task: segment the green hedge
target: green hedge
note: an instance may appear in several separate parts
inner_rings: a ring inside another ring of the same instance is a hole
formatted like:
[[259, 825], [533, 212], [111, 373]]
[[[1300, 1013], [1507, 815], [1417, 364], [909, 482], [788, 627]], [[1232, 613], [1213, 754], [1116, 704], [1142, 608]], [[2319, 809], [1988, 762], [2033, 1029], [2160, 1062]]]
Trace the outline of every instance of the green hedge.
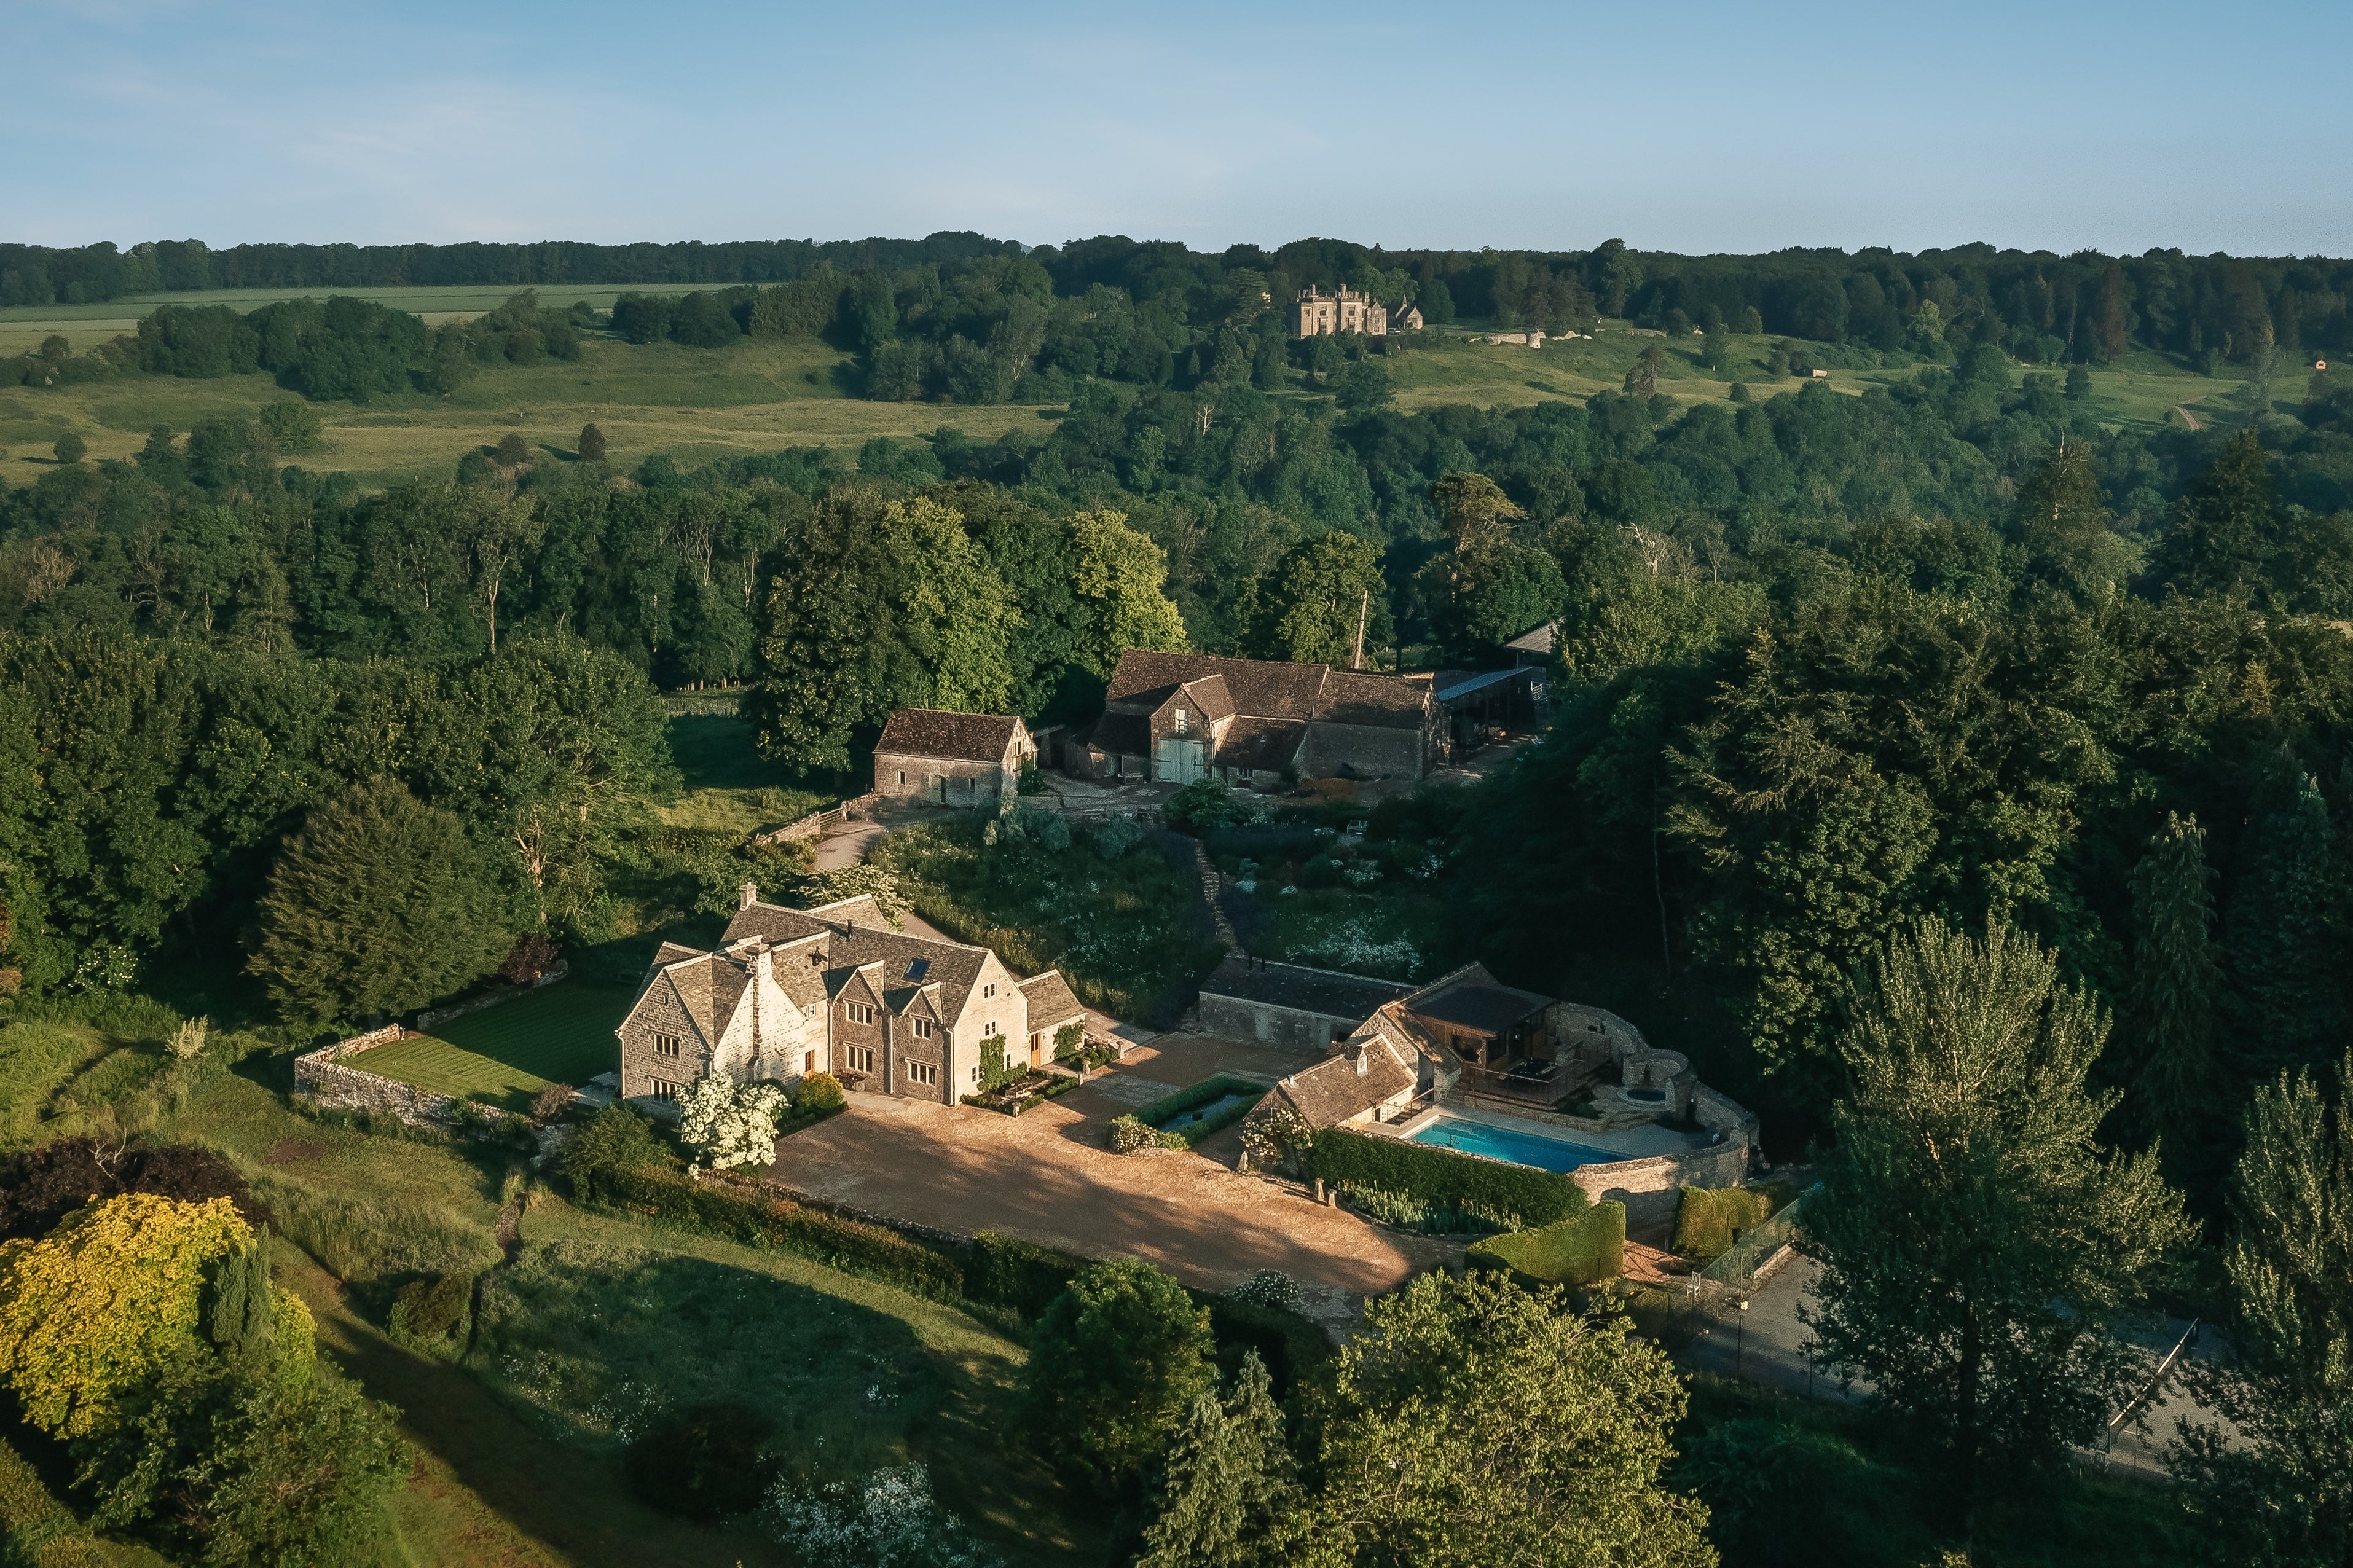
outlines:
[[1618, 1277], [1622, 1271], [1627, 1212], [1623, 1204], [1610, 1199], [1594, 1205], [1577, 1217], [1539, 1228], [1493, 1237], [1471, 1246], [1465, 1253], [1471, 1266], [1502, 1269], [1540, 1283], [1587, 1286]]
[[594, 1181], [596, 1198], [626, 1212], [665, 1221], [746, 1245], [773, 1247], [935, 1300], [955, 1301], [964, 1297], [964, 1270], [957, 1259], [882, 1226], [849, 1219], [797, 1203], [709, 1181], [698, 1182], [652, 1165], [601, 1169]]
[[1524, 1226], [1543, 1226], [1582, 1214], [1589, 1205], [1586, 1194], [1567, 1175], [1468, 1156], [1398, 1139], [1367, 1135], [1329, 1127], [1315, 1134], [1313, 1156], [1314, 1174], [1330, 1183], [1349, 1182], [1413, 1197], [1426, 1204], [1458, 1209], [1473, 1202], [1490, 1213], [1515, 1215]]
[[1719, 1189], [1687, 1187], [1681, 1189], [1672, 1248], [1678, 1256], [1697, 1259], [1713, 1259], [1728, 1250], [1742, 1234], [1758, 1226], [1797, 1196], [1790, 1184], [1778, 1182], [1755, 1188], [1736, 1187]]
[[1038, 1318], [1089, 1261], [1074, 1255], [986, 1230], [976, 1237], [964, 1266], [964, 1290], [976, 1302], [1004, 1308], [1026, 1320]]
[[1156, 1129], [1165, 1120], [1232, 1094], [1243, 1095], [1242, 1100], [1202, 1122], [1168, 1135], [1188, 1149], [1245, 1117], [1269, 1089], [1263, 1085], [1222, 1072], [1149, 1103], [1134, 1113], [1139, 1121]]

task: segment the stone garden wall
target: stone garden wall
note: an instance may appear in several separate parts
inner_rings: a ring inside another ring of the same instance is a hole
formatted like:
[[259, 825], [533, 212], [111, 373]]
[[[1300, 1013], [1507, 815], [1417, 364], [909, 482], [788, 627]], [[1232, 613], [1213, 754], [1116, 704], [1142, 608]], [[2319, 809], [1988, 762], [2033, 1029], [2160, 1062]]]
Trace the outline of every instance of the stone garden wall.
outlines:
[[1567, 1173], [1593, 1201], [1614, 1200], [1626, 1204], [1630, 1223], [1672, 1219], [1678, 1206], [1680, 1187], [1725, 1187], [1737, 1185], [1746, 1178], [1749, 1147], [1746, 1137], [1736, 1134], [1720, 1145], [1680, 1154], [1582, 1166]]
[[322, 1107], [377, 1114], [392, 1114], [417, 1125], [445, 1124], [457, 1102], [453, 1097], [417, 1088], [345, 1065], [343, 1059], [375, 1047], [412, 1037], [413, 1032], [395, 1025], [324, 1047], [299, 1057], [294, 1065], [295, 1091], [311, 1096]]

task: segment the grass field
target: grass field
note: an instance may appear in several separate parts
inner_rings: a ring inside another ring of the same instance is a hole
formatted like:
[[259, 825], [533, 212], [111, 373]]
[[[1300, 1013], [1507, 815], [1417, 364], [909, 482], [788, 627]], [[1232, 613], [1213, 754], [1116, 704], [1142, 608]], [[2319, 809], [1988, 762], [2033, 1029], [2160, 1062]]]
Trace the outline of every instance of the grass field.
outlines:
[[[748, 342], [719, 351], [628, 344], [596, 336], [577, 362], [485, 369], [450, 396], [407, 394], [364, 405], [321, 404], [324, 448], [298, 459], [310, 469], [353, 472], [369, 484], [450, 475], [460, 454], [514, 434], [557, 461], [572, 458], [582, 426], [597, 424], [615, 464], [627, 468], [659, 451], [689, 467], [720, 458], [813, 445], [855, 447], [879, 436], [913, 439], [948, 425], [982, 442], [1008, 434], [1042, 442], [1059, 409], [879, 403], [852, 396], [851, 357], [816, 341]], [[1618, 389], [1648, 342], [1666, 350], [1661, 391], [1685, 403], [1727, 400], [1733, 382], [1697, 364], [1697, 341], [1638, 338], [1621, 322], [1603, 322], [1595, 337], [1550, 341], [1541, 349], [1490, 344], [1452, 329], [1430, 331], [1415, 349], [1388, 360], [1402, 410], [1452, 404], [1509, 408]], [[291, 396], [263, 374], [200, 382], [131, 374], [71, 387], [0, 390], [0, 475], [23, 485], [50, 466], [53, 442], [69, 432], [81, 436], [92, 459], [130, 458], [156, 425], [182, 431], [206, 417], [250, 415], [266, 403]], [[2111, 425], [2155, 426], [2182, 404], [2209, 425], [2238, 422], [2236, 366], [2221, 378], [2201, 378], [2151, 353], [2093, 370], [2094, 412]], [[133, 326], [138, 315], [167, 300], [256, 306], [287, 293], [249, 290], [144, 298], [103, 305], [0, 310], [0, 354], [29, 347], [52, 331], [64, 333], [78, 353]], [[438, 320], [480, 312], [501, 302], [508, 289], [353, 289]], [[1767, 378], [1761, 365], [1776, 337], [1734, 337], [1734, 371], [1760, 397], [1797, 388], [1797, 380]], [[1831, 388], [1853, 395], [1916, 375], [1917, 366], [1830, 372]], [[2304, 371], [2290, 363], [2274, 380], [2275, 407], [2289, 412], [2302, 394]], [[543, 302], [608, 304], [622, 289], [542, 289]]]
[[[63, 333], [82, 348], [117, 334], [135, 331], [138, 320], [164, 304], [226, 305], [248, 312], [277, 300], [350, 295], [415, 312], [430, 323], [480, 315], [497, 308], [518, 289], [512, 285], [224, 289], [141, 294], [96, 304], [0, 307], [0, 354], [11, 354], [35, 346], [49, 333]], [[675, 296], [724, 286], [707, 284], [591, 285], [538, 285], [538, 295], [543, 307], [560, 308], [582, 301], [606, 310], [625, 292]]]
[[[848, 395], [841, 378], [849, 357], [816, 342], [751, 342], [717, 351], [591, 340], [579, 362], [487, 369], [451, 396], [406, 394], [364, 405], [320, 403], [324, 447], [297, 459], [315, 471], [351, 471], [372, 484], [408, 478], [448, 478], [462, 452], [513, 434], [560, 461], [573, 457], [582, 426], [595, 422], [606, 436], [610, 461], [625, 468], [659, 451], [685, 466], [803, 446], [858, 446], [880, 435], [911, 439], [951, 424], [976, 440], [993, 440], [1008, 430], [1050, 435], [1051, 413], [1033, 406], [965, 407], [872, 402]], [[68, 387], [0, 390], [0, 468], [13, 484], [28, 484], [51, 464], [50, 447], [68, 431], [82, 436], [91, 460], [130, 458], [159, 424], [182, 432], [205, 417], [250, 416], [264, 404], [291, 397], [265, 374], [206, 380], [128, 375]]]
[[613, 1034], [634, 997], [633, 989], [572, 978], [501, 1005], [444, 1021], [427, 1036], [375, 1047], [353, 1059], [354, 1066], [400, 1082], [518, 1111], [525, 1110], [533, 1095], [553, 1082], [578, 1086], [617, 1067], [617, 1046]]
[[[1514, 408], [1556, 398], [1581, 401], [1600, 390], [1619, 390], [1648, 343], [1657, 342], [1666, 353], [1659, 390], [1683, 404], [1729, 400], [1733, 382], [1699, 365], [1696, 338], [1681, 342], [1634, 336], [1620, 323], [1604, 323], [1592, 339], [1550, 340], [1539, 350], [1450, 334], [1389, 361], [1399, 406], [1409, 411], [1453, 403]], [[2152, 353], [2136, 353], [2116, 365], [2092, 367], [2094, 410], [2105, 424], [2152, 426], [2164, 423], [2173, 407], [2187, 402], [2204, 422], [2230, 424], [2241, 418], [2233, 401], [2242, 383], [2234, 366], [2221, 378], [2202, 377]], [[1779, 337], [1734, 335], [1732, 372], [1759, 398], [1799, 388], [1799, 380], [1767, 376], [1761, 363]], [[1829, 372], [1832, 390], [1854, 395], [1915, 377], [1920, 366]], [[2290, 363], [2274, 374], [2274, 407], [2290, 413], [2302, 395], [2306, 372]], [[2037, 370], [2063, 374], [2063, 367], [2012, 367], [2013, 381]]]
[[761, 757], [754, 747], [751, 724], [734, 714], [732, 702], [716, 702], [706, 693], [677, 700], [666, 725], [666, 738], [686, 786], [680, 799], [657, 807], [657, 815], [666, 826], [745, 835], [788, 824], [838, 801], [838, 794], [806, 787], [795, 775]]

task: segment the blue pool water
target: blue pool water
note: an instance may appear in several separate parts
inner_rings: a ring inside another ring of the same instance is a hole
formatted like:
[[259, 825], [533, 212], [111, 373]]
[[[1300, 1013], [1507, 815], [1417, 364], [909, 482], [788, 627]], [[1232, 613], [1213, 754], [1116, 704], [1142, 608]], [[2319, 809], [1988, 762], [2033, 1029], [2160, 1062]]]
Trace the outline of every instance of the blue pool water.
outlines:
[[1628, 1156], [1564, 1140], [1508, 1130], [1451, 1117], [1442, 1117], [1409, 1135], [1409, 1141], [1560, 1173], [1590, 1163], [1615, 1163]]

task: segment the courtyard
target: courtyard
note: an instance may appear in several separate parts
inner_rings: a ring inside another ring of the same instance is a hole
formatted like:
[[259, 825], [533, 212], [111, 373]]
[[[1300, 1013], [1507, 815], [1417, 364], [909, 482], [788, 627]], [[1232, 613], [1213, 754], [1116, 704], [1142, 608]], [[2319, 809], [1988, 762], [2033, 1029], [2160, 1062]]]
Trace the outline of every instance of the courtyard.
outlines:
[[1392, 1289], [1416, 1273], [1460, 1255], [1460, 1247], [1375, 1226], [1343, 1209], [1319, 1205], [1292, 1188], [1233, 1171], [1240, 1131], [1227, 1127], [1189, 1152], [1169, 1150], [1120, 1157], [1103, 1147], [1103, 1130], [1113, 1118], [1223, 1071], [1266, 1083], [1311, 1063], [1300, 1054], [1201, 1037], [1168, 1035], [1131, 1048], [1120, 1064], [1092, 1075], [1087, 1085], [1014, 1118], [982, 1110], [854, 1093], [846, 1113], [781, 1141], [766, 1175], [794, 1190], [886, 1217], [965, 1233], [988, 1228], [1090, 1257], [1124, 1255], [1143, 1258], [1202, 1289], [1226, 1289], [1259, 1269], [1277, 1268], [1301, 1283], [1311, 1314], [1334, 1322], [1346, 1318], [1355, 1299]]

